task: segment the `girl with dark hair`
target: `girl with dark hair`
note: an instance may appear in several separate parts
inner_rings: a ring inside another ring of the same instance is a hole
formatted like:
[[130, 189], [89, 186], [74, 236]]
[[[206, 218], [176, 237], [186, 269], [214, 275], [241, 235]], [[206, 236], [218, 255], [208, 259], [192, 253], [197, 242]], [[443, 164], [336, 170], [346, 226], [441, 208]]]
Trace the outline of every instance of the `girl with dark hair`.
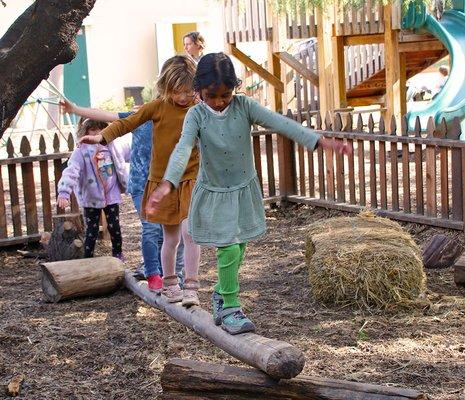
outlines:
[[[148, 198], [163, 178], [169, 157], [180, 137], [184, 118], [189, 108], [193, 106], [195, 97], [192, 89], [196, 66], [192, 60], [185, 56], [176, 56], [167, 60], [162, 67], [157, 83], [158, 98], [144, 105], [134, 114], [114, 122], [98, 135], [81, 137], [81, 143], [107, 143], [131, 131], [148, 121], [153, 121], [152, 150], [149, 175], [142, 200], [141, 211], [142, 218], [147, 221], [161, 224], [163, 228], [163, 243], [161, 251], [163, 278], [156, 274], [147, 277], [149, 289], [157, 293], [161, 291], [170, 303], [181, 302], [185, 306], [199, 305], [197, 291], [199, 287], [198, 272], [200, 249], [187, 232], [187, 219], [191, 196], [199, 166], [199, 156], [197, 150], [193, 150], [186, 161], [185, 169], [179, 178], [177, 188], [154, 208], [146, 207]], [[185, 279], [182, 291], [175, 271], [176, 252], [182, 236], [184, 243], [184, 257]]]
[[327, 139], [295, 122], [263, 107], [248, 97], [234, 94], [235, 89], [240, 85], [230, 58], [222, 53], [212, 53], [204, 56], [199, 62], [194, 80], [194, 88], [202, 101], [188, 111], [184, 122], [182, 136], [170, 158], [163, 180], [150, 197], [147, 206], [152, 208], [158, 204], [177, 187], [190, 156], [198, 140], [202, 160], [189, 211], [189, 230], [195, 243], [217, 247], [218, 282], [215, 286], [212, 298], [214, 322], [230, 333], [236, 334], [255, 330], [255, 325], [244, 315], [238, 297], [239, 287], [238, 272], [244, 256], [246, 243], [265, 233], [265, 216], [260, 186], [255, 169], [250, 136], [252, 125], [257, 124], [281, 133], [304, 146], [313, 149], [317, 146], [334, 149], [343, 154], [349, 153], [351, 148], [338, 142]]

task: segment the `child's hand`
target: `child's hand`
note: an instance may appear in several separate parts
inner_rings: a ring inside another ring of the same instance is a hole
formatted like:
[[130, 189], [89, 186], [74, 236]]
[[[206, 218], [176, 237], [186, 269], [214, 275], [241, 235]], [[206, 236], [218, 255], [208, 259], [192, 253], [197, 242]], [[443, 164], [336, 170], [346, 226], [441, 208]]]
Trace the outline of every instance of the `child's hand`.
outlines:
[[57, 202], [59, 207], [63, 209], [67, 207], [69, 204], [69, 200], [63, 197], [58, 197]]
[[95, 134], [97, 135], [86, 135], [81, 138], [80, 137], [79, 143], [81, 144], [85, 143], [86, 144], [98, 144], [102, 142], [103, 138], [104, 137], [100, 134]]
[[348, 155], [352, 154], [353, 150], [351, 145], [347, 144], [345, 144], [341, 141], [326, 138], [322, 136], [321, 136], [318, 142], [319, 145], [324, 149], [332, 149], [339, 153], [339, 154]]
[[61, 110], [66, 113], [75, 113], [76, 105], [65, 98], [63, 98], [59, 103]]
[[147, 214], [153, 213], [157, 208], [157, 207], [166, 195], [170, 193], [173, 187], [170, 181], [163, 180], [155, 190], [151, 194], [146, 205], [146, 209], [145, 210]]

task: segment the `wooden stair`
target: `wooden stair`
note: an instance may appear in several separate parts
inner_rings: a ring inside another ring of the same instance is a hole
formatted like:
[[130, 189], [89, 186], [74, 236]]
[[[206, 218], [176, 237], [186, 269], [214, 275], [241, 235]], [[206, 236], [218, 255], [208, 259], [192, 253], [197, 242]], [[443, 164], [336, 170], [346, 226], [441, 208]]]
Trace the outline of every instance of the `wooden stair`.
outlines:
[[[447, 50], [436, 40], [432, 40], [431, 36], [425, 35], [423, 39], [412, 42], [405, 42], [407, 45], [403, 47], [407, 50], [406, 55], [406, 74], [408, 79], [421, 72], [447, 55]], [[348, 84], [347, 99], [349, 106], [362, 106], [374, 104], [384, 104], [384, 94], [386, 93], [385, 70], [384, 65], [380, 65], [380, 68], [369, 75], [365, 73], [366, 78], [359, 79], [355, 76], [356, 81], [353, 85]], [[363, 77], [363, 72], [359, 71], [358, 77]]]

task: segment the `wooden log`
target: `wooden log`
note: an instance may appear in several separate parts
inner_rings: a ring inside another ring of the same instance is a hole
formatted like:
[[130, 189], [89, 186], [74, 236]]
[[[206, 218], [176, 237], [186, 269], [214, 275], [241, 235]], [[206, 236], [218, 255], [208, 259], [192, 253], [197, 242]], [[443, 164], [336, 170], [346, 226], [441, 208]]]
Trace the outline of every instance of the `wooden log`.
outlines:
[[267, 338], [253, 333], [245, 333], [233, 336], [227, 333], [219, 327], [214, 325], [211, 314], [199, 307], [184, 308], [180, 303], [168, 303], [165, 297], [149, 291], [145, 281], [136, 281], [131, 271], [126, 270], [125, 275], [126, 287], [148, 304], [163, 311], [175, 319], [229, 354], [248, 364], [261, 370], [276, 379], [296, 377], [304, 367], [305, 360], [301, 351], [286, 342]]
[[41, 241], [48, 253], [49, 261], [61, 261], [82, 258], [84, 255], [84, 248], [83, 244], [84, 240], [84, 227], [82, 215], [79, 213], [72, 214], [60, 214], [53, 217], [53, 225], [54, 227], [49, 240], [46, 244], [44, 239]]
[[439, 234], [432, 237], [425, 246], [423, 250], [423, 263], [425, 268], [432, 269], [438, 269], [447, 268], [453, 265], [456, 260], [462, 252], [462, 248], [459, 242], [456, 238], [446, 236], [446, 235]]
[[122, 261], [113, 257], [98, 257], [84, 259], [41, 263], [42, 276], [41, 277], [43, 291], [45, 300], [49, 302], [57, 302], [63, 300], [79, 297], [108, 294], [116, 290], [122, 285], [124, 278], [124, 270]]
[[398, 388], [348, 381], [307, 376], [302, 376], [294, 379], [277, 381], [258, 370], [233, 366], [213, 364], [192, 360], [172, 359], [165, 366], [161, 376], [161, 383], [163, 390], [162, 399], [252, 399], [265, 398], [269, 400], [287, 399], [298, 400], [332, 400], [339, 399], [376, 400], [403, 400], [412, 399], [421, 400], [428, 399], [426, 395], [411, 389]]
[[462, 255], [456, 262], [454, 266], [454, 281], [457, 285], [461, 286], [465, 286], [465, 255]]

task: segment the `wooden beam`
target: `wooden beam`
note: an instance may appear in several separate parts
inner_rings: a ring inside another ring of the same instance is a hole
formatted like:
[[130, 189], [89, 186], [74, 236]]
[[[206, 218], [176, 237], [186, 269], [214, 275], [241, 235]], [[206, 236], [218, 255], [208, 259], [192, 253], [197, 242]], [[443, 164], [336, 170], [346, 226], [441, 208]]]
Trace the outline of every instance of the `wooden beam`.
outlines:
[[318, 75], [311, 71], [307, 68], [290, 54], [286, 52], [278, 52], [274, 54], [276, 54], [279, 58], [282, 61], [293, 69], [316, 86], [320, 85], [319, 84], [319, 80]]
[[384, 35], [385, 41], [385, 59], [386, 81], [386, 105], [387, 111], [385, 120], [390, 121], [392, 116], [396, 118], [397, 126], [401, 126], [401, 120], [406, 112], [406, 70], [405, 53], [399, 53], [399, 30], [393, 29], [392, 20], [394, 9], [393, 4], [384, 5], [384, 15], [385, 31]]
[[335, 83], [333, 75], [332, 33], [333, 26], [332, 21], [332, 15], [317, 8], [316, 15], [318, 22], [317, 29], [318, 51], [318, 63], [319, 87], [319, 100], [320, 110], [322, 118], [325, 118], [328, 111], [330, 112], [335, 108], [334, 95], [334, 87]]
[[348, 98], [347, 101], [347, 105], [353, 107], [368, 106], [376, 104], [379, 104], [384, 105], [385, 101], [385, 97], [383, 96], [367, 96], [365, 97], [360, 97]]
[[413, 52], [432, 51], [447, 50], [444, 46], [440, 41], [436, 40], [430, 40], [428, 41], [406, 42], [400, 42], [398, 47], [400, 52]]
[[[268, 14], [267, 19], [271, 21], [274, 28], [272, 34], [271, 41], [267, 43], [268, 63], [271, 69], [271, 73], [279, 80], [285, 80], [286, 74], [285, 65], [281, 63], [278, 53], [283, 52], [287, 46], [287, 35], [286, 30], [287, 24], [285, 16], [277, 13], [272, 13], [271, 7], [267, 7]], [[290, 140], [282, 135], [278, 135], [277, 140], [277, 145], [279, 172], [279, 187], [280, 195], [285, 197], [290, 194], [295, 194], [297, 185], [296, 180], [295, 156], [294, 143]], [[283, 94], [277, 90], [271, 90], [270, 97], [271, 110], [285, 114], [286, 113], [283, 104], [287, 104], [286, 99], [283, 99]]]
[[219, 327], [215, 326], [211, 314], [197, 306], [186, 308], [179, 303], [169, 303], [164, 296], [155, 294], [149, 290], [145, 281], [136, 281], [131, 270], [125, 270], [125, 283], [127, 288], [139, 297], [146, 303], [164, 312], [205, 339], [243, 362], [261, 370], [275, 379], [290, 378], [297, 376], [302, 370], [305, 363], [305, 359], [301, 351], [286, 342], [267, 338], [253, 333], [245, 333], [237, 335], [230, 335]]
[[274, 87], [275, 89], [281, 93], [284, 93], [284, 86], [283, 82], [271, 73], [265, 69], [241, 51], [233, 44], [228, 44], [228, 53], [233, 56], [245, 65], [256, 73], [262, 78]]
[[344, 108], [347, 106], [346, 87], [346, 83], [344, 47], [343, 38], [342, 36], [333, 36], [331, 44], [332, 46], [333, 70], [333, 78], [335, 82], [333, 88], [334, 108]]
[[415, 390], [401, 388], [318, 377], [302, 376], [294, 379], [277, 381], [273, 380], [258, 370], [227, 365], [221, 365], [193, 360], [171, 359], [165, 366], [161, 376], [161, 384], [163, 391], [162, 400], [188, 398], [192, 400], [215, 399], [229, 400], [236, 399], [259, 399], [276, 400], [281, 399], [306, 400], [327, 399], [325, 400], [346, 399], [371, 400], [426, 400], [428, 396]]
[[368, 35], [343, 36], [343, 41], [345, 46], [358, 45], [369, 44], [384, 43], [384, 34], [370, 34]]
[[32, 234], [30, 235], [20, 236], [0, 239], [0, 248], [3, 247], [15, 246], [16, 245], [29, 243], [36, 242], [40, 241], [41, 235], [42, 234]]

